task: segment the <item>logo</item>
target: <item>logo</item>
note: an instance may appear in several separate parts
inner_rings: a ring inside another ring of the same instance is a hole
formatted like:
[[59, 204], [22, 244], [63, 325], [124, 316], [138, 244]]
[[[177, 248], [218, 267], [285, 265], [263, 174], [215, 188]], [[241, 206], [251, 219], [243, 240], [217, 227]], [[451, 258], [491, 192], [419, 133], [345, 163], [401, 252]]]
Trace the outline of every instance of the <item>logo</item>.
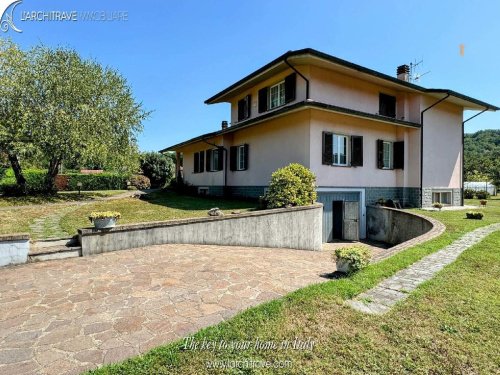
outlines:
[[[0, 17], [1, 21], [0, 24], [0, 28], [3, 32], [7, 32], [10, 28], [16, 32], [21, 33], [22, 31], [14, 25], [13, 20], [13, 12], [15, 8], [18, 4], [22, 2], [22, 0], [0, 0]], [[10, 6], [11, 8], [10, 13], [6, 12]]]

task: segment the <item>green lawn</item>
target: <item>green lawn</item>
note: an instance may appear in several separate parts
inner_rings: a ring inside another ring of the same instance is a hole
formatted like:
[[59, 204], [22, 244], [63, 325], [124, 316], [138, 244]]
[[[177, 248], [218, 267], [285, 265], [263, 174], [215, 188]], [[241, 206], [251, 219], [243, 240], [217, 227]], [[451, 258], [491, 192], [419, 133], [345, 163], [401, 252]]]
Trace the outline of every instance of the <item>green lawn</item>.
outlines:
[[66, 192], [59, 192], [54, 195], [39, 195], [15, 197], [6, 197], [0, 196], [0, 207], [34, 205], [38, 205], [52, 203], [62, 203], [92, 200], [98, 198], [102, 198], [120, 194], [126, 192], [126, 190], [108, 190], [104, 191], [82, 191], [80, 194], [74, 191]]
[[[198, 332], [194, 338], [199, 341], [231, 342], [260, 340], [279, 342], [311, 338], [314, 342], [314, 350], [231, 350], [197, 351], [185, 350], [183, 339], [153, 350], [144, 355], [90, 372], [94, 374], [228, 374], [323, 374], [487, 374], [499, 372], [500, 360], [498, 355], [500, 323], [500, 251], [500, 233], [496, 232], [477, 245], [463, 253], [456, 262], [447, 267], [431, 280], [420, 287], [405, 301], [383, 316], [364, 315], [344, 305], [345, 301], [372, 287], [385, 278], [449, 244], [465, 233], [479, 227], [500, 221], [500, 200], [494, 198], [482, 211], [485, 215], [484, 220], [465, 220], [465, 211], [421, 212], [442, 221], [447, 227], [446, 232], [438, 238], [395, 255], [387, 260], [373, 265], [352, 276], [304, 288], [285, 297], [250, 309], [225, 322]], [[208, 370], [206, 366], [207, 361], [222, 360], [248, 360], [267, 361], [290, 360], [292, 366], [284, 369]]]
[[[226, 213], [249, 210], [255, 208], [255, 202], [206, 198], [198, 197], [182, 196], [175, 193], [164, 191], [150, 194], [147, 201], [134, 198], [129, 198], [89, 202], [91, 196], [103, 196], [115, 194], [111, 192], [94, 192], [84, 195], [84, 204], [78, 205], [74, 194], [60, 194], [55, 198], [60, 203], [68, 198], [64, 204], [50, 205], [52, 204], [34, 204], [26, 205], [30, 200], [25, 197], [24, 205], [18, 201], [16, 205], [23, 205], [23, 207], [0, 207], [0, 234], [27, 232], [32, 233], [32, 237], [37, 239], [49, 237], [48, 230], [42, 233], [34, 234], [30, 226], [36, 219], [56, 215], [64, 212], [58, 224], [69, 237], [77, 234], [77, 229], [87, 227], [91, 224], [88, 219], [89, 214], [94, 211], [118, 211], [123, 215], [119, 222], [121, 224], [207, 216], [207, 212], [210, 208], [218, 207]], [[47, 199], [42, 202], [47, 203]]]

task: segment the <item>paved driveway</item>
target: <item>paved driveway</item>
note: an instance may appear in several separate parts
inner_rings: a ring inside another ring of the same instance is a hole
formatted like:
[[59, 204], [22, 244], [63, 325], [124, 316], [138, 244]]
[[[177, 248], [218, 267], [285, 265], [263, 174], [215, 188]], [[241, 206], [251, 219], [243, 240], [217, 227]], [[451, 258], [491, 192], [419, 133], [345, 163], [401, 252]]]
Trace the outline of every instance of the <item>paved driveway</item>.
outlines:
[[32, 264], [0, 269], [0, 375], [29, 373], [44, 374], [77, 373], [106, 363], [115, 362], [192, 333], [203, 327], [215, 324], [246, 308], [277, 297], [304, 286], [327, 280], [320, 275], [334, 271], [334, 266], [327, 252], [316, 252], [273, 249], [189, 245], [162, 245], [81, 258]]

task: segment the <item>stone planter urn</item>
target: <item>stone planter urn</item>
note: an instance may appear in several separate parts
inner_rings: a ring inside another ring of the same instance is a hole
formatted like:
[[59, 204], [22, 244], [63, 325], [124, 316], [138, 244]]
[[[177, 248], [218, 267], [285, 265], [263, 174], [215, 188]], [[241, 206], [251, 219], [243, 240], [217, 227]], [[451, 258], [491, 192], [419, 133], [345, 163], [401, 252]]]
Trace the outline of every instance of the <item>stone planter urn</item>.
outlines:
[[110, 212], [92, 212], [89, 217], [89, 219], [96, 229], [108, 229], [112, 228], [116, 226], [117, 221], [122, 215], [118, 212], [114, 212], [108, 211]]
[[351, 265], [349, 261], [344, 259], [337, 259], [336, 262], [336, 267], [337, 271], [343, 273], [347, 274], [352, 272], [353, 271]]
[[93, 220], [94, 227], [97, 229], [107, 229], [112, 228], [116, 226], [117, 220], [116, 218], [101, 218]]

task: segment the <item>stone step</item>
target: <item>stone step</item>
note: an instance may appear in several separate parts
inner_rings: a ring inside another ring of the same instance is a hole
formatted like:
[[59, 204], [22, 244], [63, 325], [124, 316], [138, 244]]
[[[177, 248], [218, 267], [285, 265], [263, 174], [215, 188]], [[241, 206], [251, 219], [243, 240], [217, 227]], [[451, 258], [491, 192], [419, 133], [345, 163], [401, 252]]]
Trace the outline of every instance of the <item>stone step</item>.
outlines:
[[35, 262], [68, 258], [81, 256], [81, 249], [76, 238], [64, 238], [62, 239], [53, 239], [37, 241], [31, 243], [28, 259], [29, 262]]

